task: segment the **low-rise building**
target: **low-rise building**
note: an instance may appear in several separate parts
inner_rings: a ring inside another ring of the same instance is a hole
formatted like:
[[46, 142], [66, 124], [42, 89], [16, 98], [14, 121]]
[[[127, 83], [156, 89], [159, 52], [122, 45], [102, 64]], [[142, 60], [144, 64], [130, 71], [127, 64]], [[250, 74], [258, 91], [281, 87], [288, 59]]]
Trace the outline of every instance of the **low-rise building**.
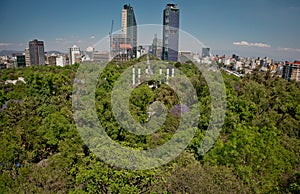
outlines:
[[98, 62], [108, 62], [110, 57], [109, 54], [109, 52], [103, 52], [97, 51], [99, 52], [94, 52], [93, 57], [93, 61]]
[[17, 67], [26, 67], [26, 64], [25, 55], [19, 55], [17, 56], [16, 57], [17, 63]]
[[52, 66], [56, 66], [56, 61], [57, 55], [53, 54], [49, 55], [47, 55], [46, 58], [46, 64]]
[[58, 66], [62, 67], [66, 66], [67, 62], [66, 64], [66, 57], [62, 55], [58, 56], [56, 58], [56, 66]]

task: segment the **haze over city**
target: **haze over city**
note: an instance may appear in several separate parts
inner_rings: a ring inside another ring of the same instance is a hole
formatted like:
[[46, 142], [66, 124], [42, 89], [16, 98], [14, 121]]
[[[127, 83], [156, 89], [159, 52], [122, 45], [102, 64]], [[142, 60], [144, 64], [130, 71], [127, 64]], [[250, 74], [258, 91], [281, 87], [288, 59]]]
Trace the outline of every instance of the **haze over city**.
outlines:
[[[170, 3], [177, 3], [181, 11], [180, 18], [180, 28], [193, 35], [211, 49], [212, 54], [227, 55], [236, 54], [242, 56], [263, 57], [267, 56], [279, 60], [288, 60], [290, 61], [299, 60], [300, 50], [300, 40], [297, 38], [300, 31], [300, 26], [295, 24], [299, 23], [300, 15], [300, 2], [296, 0], [288, 0], [284, 1], [276, 0], [265, 0], [243, 1], [234, 0], [226, 1], [179, 1], [177, 0]], [[114, 20], [114, 31], [121, 30], [121, 10], [123, 4], [128, 3], [133, 5], [138, 25], [147, 24], [162, 24], [162, 10], [169, 1], [161, 1], [157, 0], [151, 1], [90, 1], [86, 2], [66, 1], [54, 1], [43, 3], [35, 0], [25, 1], [13, 1], [4, 1], [1, 3], [0, 22], [2, 29], [0, 32], [0, 50], [17, 50], [21, 51], [28, 47], [28, 41], [36, 38], [45, 41], [45, 51], [54, 50], [66, 52], [69, 47], [75, 44], [84, 50], [106, 36], [110, 30], [112, 20]]]

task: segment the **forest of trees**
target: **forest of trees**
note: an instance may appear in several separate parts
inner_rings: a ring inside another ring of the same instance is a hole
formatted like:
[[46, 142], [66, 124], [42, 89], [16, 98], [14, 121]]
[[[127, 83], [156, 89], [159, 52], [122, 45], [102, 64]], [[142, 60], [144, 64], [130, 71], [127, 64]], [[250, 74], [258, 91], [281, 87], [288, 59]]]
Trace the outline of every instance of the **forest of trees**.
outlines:
[[[43, 66], [0, 70], [0, 193], [295, 193], [300, 193], [300, 83], [286, 81], [269, 73], [254, 72], [250, 75], [240, 78], [222, 73], [226, 88], [226, 117], [221, 133], [214, 146], [204, 155], [199, 155], [198, 148], [209, 124], [211, 104], [208, 87], [204, 78], [193, 63], [173, 64], [186, 75], [196, 90], [201, 114], [195, 136], [182, 154], [169, 163], [156, 168], [145, 170], [130, 170], [118, 168], [107, 164], [90, 151], [79, 135], [73, 116], [72, 107], [73, 84], [79, 64], [63, 67]], [[165, 122], [159, 130], [150, 135], [135, 135], [122, 128], [115, 119], [112, 112], [111, 93], [115, 82], [124, 71], [145, 58], [123, 62], [110, 62], [100, 76], [95, 93], [96, 106], [98, 117], [109, 136], [121, 145], [140, 149], [148, 149], [162, 145], [172, 137], [178, 126], [178, 117], [169, 111]], [[177, 104], [178, 100], [172, 89], [166, 84], [161, 83], [158, 88], [150, 89], [147, 84], [142, 84], [131, 93], [130, 102], [130, 112], [136, 120], [142, 123], [147, 122], [148, 105], [155, 101], [161, 101], [168, 109]], [[5, 84], [5, 80], [14, 80], [23, 77], [27, 83]]]

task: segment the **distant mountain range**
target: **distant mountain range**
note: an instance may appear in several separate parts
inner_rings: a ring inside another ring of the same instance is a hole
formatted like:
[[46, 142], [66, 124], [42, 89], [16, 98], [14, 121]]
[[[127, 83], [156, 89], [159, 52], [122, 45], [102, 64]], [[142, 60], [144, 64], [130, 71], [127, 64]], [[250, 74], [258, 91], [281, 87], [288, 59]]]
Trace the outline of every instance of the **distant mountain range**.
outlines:
[[[24, 49], [23, 51], [11, 50], [3, 50], [1, 51], [0, 52], [0, 56], [11, 56], [15, 53], [24, 53]], [[64, 53], [57, 51], [46, 51], [47, 54], [54, 54], [52, 53], [57, 54], [64, 54]]]
[[24, 51], [9, 50], [4, 50], [0, 51], [0, 56], [12, 56], [13, 53], [24, 53]]
[[46, 51], [47, 54], [55, 54], [59, 55], [60, 54], [64, 54], [64, 53], [57, 51]]

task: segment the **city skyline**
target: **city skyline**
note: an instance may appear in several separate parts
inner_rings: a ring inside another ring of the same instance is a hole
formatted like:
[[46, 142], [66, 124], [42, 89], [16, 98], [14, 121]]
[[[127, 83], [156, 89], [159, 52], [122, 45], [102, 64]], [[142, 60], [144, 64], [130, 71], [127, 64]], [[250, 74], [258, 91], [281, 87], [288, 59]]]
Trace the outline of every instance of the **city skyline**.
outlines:
[[84, 50], [106, 36], [110, 30], [111, 20], [115, 21], [114, 31], [121, 30], [121, 14], [122, 6], [127, 3], [133, 6], [138, 25], [149, 24], [162, 24], [162, 11], [167, 3], [174, 3], [179, 5], [181, 11], [180, 28], [193, 35], [211, 49], [212, 54], [224, 54], [229, 55], [233, 53], [242, 56], [267, 56], [279, 60], [299, 60], [300, 56], [300, 40], [296, 38], [299, 33], [300, 28], [297, 23], [300, 18], [300, 2], [296, 0], [279, 1], [263, 0], [257, 0], [250, 2], [233, 0], [224, 2], [220, 1], [208, 2], [188, 1], [190, 2], [178, 1], [150, 1], [146, 3], [139, 1], [119, 1], [115, 0], [110, 2], [89, 1], [89, 3], [81, 4], [73, 3], [71, 10], [68, 2], [51, 1], [51, 5], [56, 5], [54, 10], [48, 9], [45, 5], [43, 10], [36, 0], [22, 2], [14, 1], [10, 1], [2, 2], [2, 9], [0, 15], [0, 25], [4, 27], [0, 34], [0, 50], [23, 50], [28, 47], [28, 41], [34, 39], [44, 40], [45, 44], [45, 51], [54, 50], [62, 51], [66, 53], [69, 47], [75, 44]]

